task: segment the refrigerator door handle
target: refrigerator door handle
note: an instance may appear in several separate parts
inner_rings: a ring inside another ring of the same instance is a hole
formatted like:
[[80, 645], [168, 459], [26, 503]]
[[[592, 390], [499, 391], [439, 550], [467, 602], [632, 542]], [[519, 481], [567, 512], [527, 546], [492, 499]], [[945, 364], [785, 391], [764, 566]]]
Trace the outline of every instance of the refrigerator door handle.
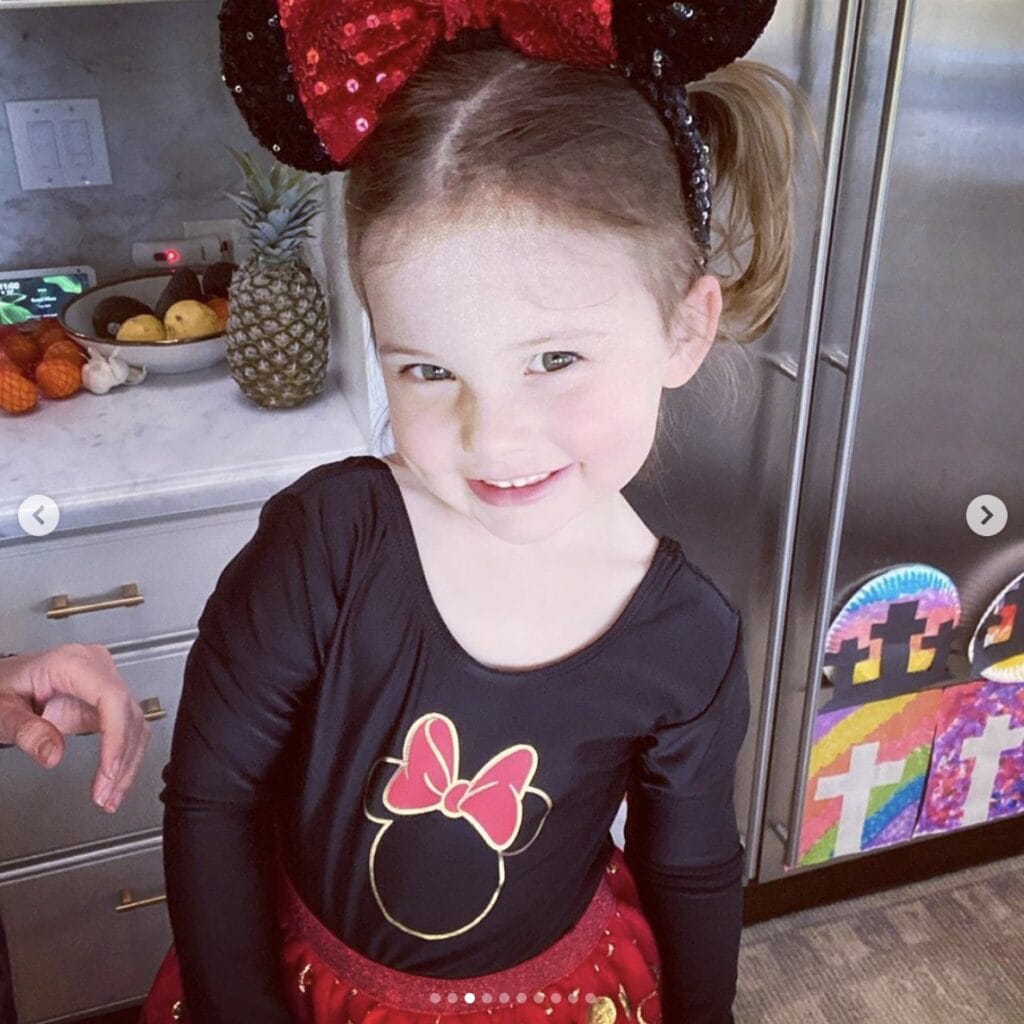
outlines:
[[785, 866], [792, 867], [798, 859], [800, 828], [805, 802], [805, 782], [810, 760], [819, 689], [824, 665], [825, 647], [834, 592], [834, 583], [846, 502], [861, 388], [889, 180], [893, 142], [910, 29], [913, 0], [898, 0], [896, 8], [869, 205], [869, 210], [859, 276], [849, 360], [846, 376], [820, 586], [815, 613], [814, 635], [801, 728], [795, 786], [786, 830]]
[[789, 379], [795, 381], [799, 378], [799, 367], [788, 354], [773, 354], [759, 353], [759, 358], [770, 367]]
[[850, 95], [863, 0], [842, 0], [838, 14], [828, 112], [823, 184], [815, 238], [805, 327], [799, 365], [787, 354], [759, 353], [769, 367], [798, 383], [785, 497], [775, 551], [780, 552], [775, 578], [763, 676], [762, 698], [757, 732], [746, 837], [745, 871], [748, 882], [757, 877], [769, 775], [770, 740], [776, 712], [783, 642], [793, 564], [793, 552], [802, 485], [816, 354], [819, 349], [826, 281], [829, 261], [839, 177], [850, 109]]
[[[788, 354], [760, 354], [761, 360], [775, 370], [793, 381], [797, 381], [799, 377], [799, 367]], [[848, 373], [848, 359], [847, 354], [837, 350], [823, 350], [821, 357], [842, 372]]]
[[822, 353], [822, 358], [835, 368], [846, 374], [849, 374], [849, 360], [846, 353], [838, 350], [824, 350]]

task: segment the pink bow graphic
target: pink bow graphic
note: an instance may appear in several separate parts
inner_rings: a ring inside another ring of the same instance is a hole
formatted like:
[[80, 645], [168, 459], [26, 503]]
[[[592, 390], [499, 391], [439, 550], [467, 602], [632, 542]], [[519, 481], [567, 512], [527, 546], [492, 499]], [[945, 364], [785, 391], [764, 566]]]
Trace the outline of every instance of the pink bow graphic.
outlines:
[[403, 760], [386, 786], [382, 798], [385, 805], [393, 813], [407, 815], [439, 810], [449, 817], [465, 817], [498, 853], [507, 848], [518, 833], [522, 819], [522, 797], [537, 767], [537, 754], [533, 747], [521, 744], [512, 746], [496, 755], [470, 780], [458, 779], [459, 743], [456, 728], [450, 719], [440, 713], [427, 713], [410, 727], [403, 750]]

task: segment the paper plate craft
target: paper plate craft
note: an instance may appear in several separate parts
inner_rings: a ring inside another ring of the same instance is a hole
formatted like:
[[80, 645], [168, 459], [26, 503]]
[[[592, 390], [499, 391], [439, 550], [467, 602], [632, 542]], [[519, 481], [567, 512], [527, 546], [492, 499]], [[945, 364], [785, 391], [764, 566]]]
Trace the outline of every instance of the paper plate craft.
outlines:
[[1024, 811], [1024, 685], [1009, 685], [980, 680], [946, 688], [937, 714], [936, 732], [926, 793], [915, 835], [945, 832], [1018, 814]]
[[968, 652], [972, 675], [1001, 683], [1024, 683], [1024, 572], [1004, 587], [982, 616], [969, 643]]
[[808, 865], [863, 851], [881, 848], [912, 839], [925, 784], [938, 710], [943, 691], [936, 689], [843, 709], [819, 713], [815, 722], [813, 747], [806, 788], [797, 865]]
[[929, 565], [912, 563], [892, 567], [857, 587], [840, 609], [827, 633], [824, 673], [835, 689], [823, 708], [833, 710], [915, 692], [948, 678], [946, 665], [953, 634], [959, 622], [961, 610], [957, 587], [947, 575]]

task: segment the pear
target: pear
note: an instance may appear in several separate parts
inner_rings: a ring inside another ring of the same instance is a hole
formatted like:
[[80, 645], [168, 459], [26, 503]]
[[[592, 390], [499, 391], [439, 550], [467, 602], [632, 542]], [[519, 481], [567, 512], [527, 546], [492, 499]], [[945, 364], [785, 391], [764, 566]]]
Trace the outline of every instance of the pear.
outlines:
[[166, 313], [164, 323], [168, 339], [196, 338], [221, 333], [221, 322], [216, 312], [204, 303], [194, 300], [183, 300], [173, 304]]
[[167, 337], [164, 324], [155, 316], [148, 314], [141, 314], [130, 318], [123, 322], [116, 335], [116, 341], [164, 341]]

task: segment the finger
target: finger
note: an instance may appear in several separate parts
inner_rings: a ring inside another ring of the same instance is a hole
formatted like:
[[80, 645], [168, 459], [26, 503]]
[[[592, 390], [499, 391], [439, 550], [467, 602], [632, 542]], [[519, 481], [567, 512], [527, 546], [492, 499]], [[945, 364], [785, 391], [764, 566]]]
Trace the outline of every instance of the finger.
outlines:
[[74, 697], [58, 695], [48, 701], [42, 711], [41, 717], [52, 724], [64, 735], [84, 735], [96, 733], [99, 729], [99, 717], [95, 708]]
[[[129, 699], [124, 709], [125, 719], [125, 745], [115, 766], [114, 776], [108, 775], [101, 758], [94, 785], [94, 800], [107, 811], [116, 811], [124, 795], [133, 783], [150, 738], [150, 727], [137, 700]], [[103, 726], [103, 735], [106, 736], [106, 727]]]
[[134, 783], [148, 747], [151, 736], [151, 726], [143, 719], [137, 741], [125, 758], [121, 775], [116, 781], [111, 784], [107, 798], [103, 805], [105, 809], [112, 813], [118, 809], [124, 796]]
[[101, 736], [99, 772], [113, 783], [120, 777], [125, 762], [138, 740], [142, 728], [143, 714], [139, 704], [118, 671], [109, 651], [99, 645], [88, 649], [92, 671], [81, 674], [79, 681], [83, 700], [94, 708], [96, 724]]
[[51, 768], [60, 763], [64, 750], [64, 740], [60, 732], [52, 725], [33, 713], [28, 706], [20, 702], [5, 702], [2, 714], [2, 735], [9, 738], [20, 749], [44, 767]]
[[[137, 743], [132, 740], [134, 730], [129, 727], [125, 747], [113, 765], [104, 764], [102, 755], [96, 771], [93, 787], [93, 796], [95, 803], [105, 810], [111, 813], [117, 810], [125, 791], [124, 778], [131, 773], [137, 759]], [[106, 774], [113, 769], [114, 775]]]
[[140, 728], [141, 714], [135, 715], [137, 705], [129, 695], [120, 696], [116, 698], [105, 698], [97, 704], [100, 734], [100, 754], [94, 789], [94, 798], [101, 806], [106, 807], [131, 758]]

